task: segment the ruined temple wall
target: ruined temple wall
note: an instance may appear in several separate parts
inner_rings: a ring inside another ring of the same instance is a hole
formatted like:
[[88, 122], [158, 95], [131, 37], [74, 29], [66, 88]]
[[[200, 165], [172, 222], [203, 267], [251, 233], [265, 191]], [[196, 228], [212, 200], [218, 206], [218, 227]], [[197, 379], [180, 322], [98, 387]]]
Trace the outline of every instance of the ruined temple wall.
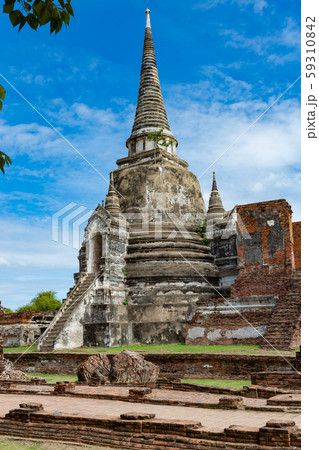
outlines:
[[[296, 349], [300, 344], [300, 267], [300, 222], [292, 224], [292, 212], [287, 200], [277, 200], [236, 206], [238, 235], [231, 235], [231, 239], [236, 238], [236, 254], [240, 264], [231, 266], [232, 274], [238, 273], [237, 278], [230, 288], [230, 296], [228, 300], [220, 299], [219, 303], [224, 305], [223, 311], [213, 309], [214, 300], [208, 301], [207, 305], [200, 305], [197, 313], [186, 328], [186, 343], [207, 345], [212, 344], [265, 344], [264, 337], [273, 345], [282, 349]], [[224, 247], [228, 249], [230, 240], [226, 232], [219, 234], [215, 232], [215, 236], [211, 245], [211, 249], [218, 248], [216, 253], [221, 262], [230, 260], [229, 254], [223, 253]], [[230, 315], [226, 310], [229, 304], [235, 304], [234, 310]], [[226, 223], [225, 218], [220, 224]], [[236, 308], [240, 313], [236, 313]]]
[[285, 293], [290, 289], [291, 281], [295, 267], [292, 213], [289, 203], [285, 200], [270, 201], [237, 206], [237, 212], [240, 219], [238, 224], [240, 235], [238, 239], [238, 255], [243, 263], [243, 267], [239, 272], [237, 279], [231, 288], [231, 297], [255, 295], [276, 295]]
[[2, 339], [0, 335], [0, 375], [3, 372], [4, 368], [4, 361], [3, 346]]
[[32, 345], [48, 327], [56, 314], [56, 311], [24, 311], [20, 313], [7, 314], [0, 316], [0, 336], [3, 340], [3, 345], [6, 347], [22, 347]]
[[[241, 220], [238, 224], [242, 237], [239, 241], [238, 246], [238, 255], [244, 263], [244, 270], [252, 272], [257, 268], [267, 265], [271, 268], [294, 268], [293, 238], [292, 217], [292, 211], [289, 203], [285, 200], [281, 200], [268, 201], [237, 206], [237, 213]], [[246, 239], [246, 233], [250, 234]]]
[[295, 266], [296, 270], [301, 268], [301, 222], [293, 222], [292, 227], [293, 225], [293, 232], [294, 248]]
[[237, 343], [241, 345], [256, 345], [260, 344], [267, 328], [271, 315], [271, 311], [267, 310], [253, 311], [241, 312], [241, 314], [210, 314], [209, 316], [204, 314], [197, 314], [186, 328], [186, 345], [233, 345]]

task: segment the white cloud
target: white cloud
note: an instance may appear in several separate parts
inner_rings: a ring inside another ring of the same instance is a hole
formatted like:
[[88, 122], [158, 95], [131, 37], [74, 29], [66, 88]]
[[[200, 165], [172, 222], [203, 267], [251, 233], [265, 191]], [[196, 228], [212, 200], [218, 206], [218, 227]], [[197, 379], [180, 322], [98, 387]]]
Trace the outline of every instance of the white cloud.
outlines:
[[[199, 178], [205, 200], [207, 203], [211, 187], [212, 173], [215, 169], [225, 208], [230, 209], [236, 204], [243, 204], [285, 197], [292, 205], [297, 219], [300, 213], [300, 105], [299, 100], [284, 97], [276, 104], [206, 172], [207, 168], [272, 104], [276, 97], [269, 97], [267, 101], [254, 97], [252, 87], [224, 75], [222, 84], [215, 84], [213, 79], [199, 82], [195, 85], [178, 86], [169, 90], [168, 116], [171, 120], [171, 129], [179, 140], [178, 155], [189, 162], [190, 168]], [[297, 85], [292, 88], [290, 95], [298, 89]], [[220, 73], [214, 72], [213, 76], [223, 77]], [[219, 85], [223, 88], [211, 87]]]
[[51, 232], [51, 222], [50, 218], [43, 218], [37, 217], [32, 220], [17, 220], [13, 218], [5, 219], [0, 220], [0, 226], [1, 234], [0, 245], [3, 261], [6, 261], [6, 265], [17, 268], [22, 267], [34, 268], [38, 271], [49, 269], [65, 268], [63, 269], [77, 268], [77, 263], [76, 259], [77, 251], [70, 247], [52, 241]]
[[266, 0], [206, 0], [195, 5], [196, 8], [206, 10], [212, 8], [217, 5], [220, 4], [224, 4], [228, 2], [233, 4], [237, 4], [240, 8], [244, 8], [248, 6], [252, 6], [254, 10], [255, 13], [262, 14], [264, 9], [268, 7], [268, 4]]
[[[287, 18], [286, 22], [283, 28], [274, 33], [270, 33], [266, 35], [255, 35], [251, 37], [244, 36], [244, 35], [233, 29], [227, 30], [222, 30], [220, 33], [230, 38], [224, 45], [229, 46], [236, 48], [243, 48], [253, 52], [261, 56], [265, 56], [268, 62], [271, 62], [277, 65], [282, 65], [287, 62], [296, 61], [300, 59], [300, 29], [296, 22], [291, 18]], [[291, 49], [288, 52], [287, 49]]]
[[1, 257], [0, 258], [0, 265], [9, 266], [10, 264], [5, 258]]

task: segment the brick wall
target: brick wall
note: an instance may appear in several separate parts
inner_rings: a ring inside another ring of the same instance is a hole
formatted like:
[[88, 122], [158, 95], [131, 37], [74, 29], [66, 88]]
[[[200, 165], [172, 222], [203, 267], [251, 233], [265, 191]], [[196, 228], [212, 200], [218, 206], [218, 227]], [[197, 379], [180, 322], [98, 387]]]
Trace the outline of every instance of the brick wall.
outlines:
[[54, 317], [57, 311], [24, 311], [20, 313], [3, 314], [2, 316], [0, 313], [0, 325], [9, 325], [22, 324], [26, 324], [34, 322], [34, 323], [44, 321], [51, 321]]
[[295, 266], [292, 215], [291, 207], [286, 200], [271, 201], [237, 206], [237, 212], [239, 217], [238, 226], [240, 234], [238, 241], [238, 255], [244, 265], [231, 289], [231, 297], [255, 295], [276, 295], [288, 292], [291, 287]]
[[66, 442], [74, 442], [102, 446], [110, 445], [119, 448], [146, 448], [150, 449], [169, 448], [196, 449], [221, 448], [263, 449], [283, 447], [287, 449], [300, 447], [300, 431], [293, 420], [270, 420], [262, 428], [232, 425], [222, 430], [216, 430], [204, 427], [200, 422], [182, 419], [178, 420], [157, 419], [154, 415], [139, 413], [122, 414], [120, 418], [107, 416], [102, 419], [69, 415], [50, 411], [44, 411], [42, 404], [21, 404], [19, 409], [11, 410], [4, 418], [0, 418], [0, 428], [5, 435], [33, 438], [60, 440]]
[[252, 385], [255, 385], [267, 387], [277, 387], [286, 389], [299, 390], [301, 389], [301, 377], [300, 373], [290, 370], [292, 371], [276, 372], [267, 372], [251, 373], [251, 379]]
[[254, 271], [256, 267], [261, 267], [264, 265], [275, 266], [279, 268], [294, 268], [293, 245], [292, 210], [287, 200], [279, 199], [281, 200], [268, 201], [237, 206], [237, 213], [239, 217], [238, 226], [241, 237], [238, 247], [238, 255], [244, 263], [246, 271]]
[[296, 270], [301, 268], [301, 222], [293, 222], [293, 232], [294, 248], [295, 266]]
[[295, 293], [280, 295], [270, 319], [264, 338], [261, 344], [261, 348], [269, 348], [274, 347], [277, 349], [285, 349], [283, 350], [297, 349], [301, 343], [301, 298], [300, 293]]
[[4, 368], [4, 357], [3, 352], [2, 339], [0, 335], [0, 375], [3, 372]]
[[[144, 354], [146, 360], [152, 362], [160, 367], [160, 376], [167, 374], [174, 374], [179, 377], [186, 378], [210, 378], [233, 379], [249, 379], [252, 372], [278, 371], [289, 370], [290, 364], [294, 361], [294, 357], [285, 357], [285, 359], [276, 355], [235, 355], [213, 354]], [[50, 353], [40, 352], [42, 353], [30, 352], [22, 355], [17, 353], [6, 353], [6, 359], [12, 362], [17, 361], [16, 368], [25, 372], [28, 368], [33, 372], [63, 374], [76, 374], [78, 368], [90, 355], [84, 354]], [[108, 355], [111, 360], [113, 355]]]
[[[296, 349], [300, 344], [300, 295], [301, 289], [300, 270], [300, 222], [292, 223], [292, 211], [289, 203], [284, 199], [236, 206], [237, 216], [237, 255], [240, 261], [240, 269], [236, 279], [230, 288], [230, 299], [240, 298], [246, 311], [239, 314], [219, 314], [215, 312], [209, 315], [205, 315], [205, 309], [198, 303], [198, 308], [201, 314], [196, 314], [186, 329], [186, 344], [258, 344], [264, 342], [261, 336], [265, 335], [271, 344], [281, 349]], [[275, 309], [254, 307], [255, 311], [249, 311], [250, 298], [256, 296], [279, 296], [281, 300]], [[209, 299], [208, 304], [211, 310], [214, 305], [214, 299]], [[244, 319], [251, 323], [252, 328]], [[245, 297], [247, 304], [245, 307]]]

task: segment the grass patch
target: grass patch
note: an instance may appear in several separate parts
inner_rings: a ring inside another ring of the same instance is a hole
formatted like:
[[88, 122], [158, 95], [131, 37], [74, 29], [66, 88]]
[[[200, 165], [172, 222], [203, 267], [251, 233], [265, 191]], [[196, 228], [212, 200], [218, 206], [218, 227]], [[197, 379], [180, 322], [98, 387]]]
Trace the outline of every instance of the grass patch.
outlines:
[[[244, 386], [248, 386], [252, 384], [250, 380], [235, 380], [213, 379], [182, 379], [181, 381], [186, 383], [201, 384], [199, 385], [214, 386], [240, 389]], [[55, 383], [61, 381], [68, 381], [77, 382], [77, 375], [71, 375], [51, 374], [39, 373], [29, 373], [29, 375], [34, 376], [45, 378], [48, 383]]]
[[[177, 353], [192, 354], [229, 354], [274, 355], [278, 355], [279, 353], [284, 356], [295, 356], [296, 351], [282, 351], [278, 352], [271, 349], [261, 349], [259, 345], [188, 345], [181, 343], [177, 344], [159, 345], [133, 345], [109, 348], [93, 348], [83, 347], [72, 349], [56, 350], [55, 353], [75, 353], [92, 354], [104, 352], [113, 354], [118, 353], [124, 350], [129, 350], [144, 353], [154, 353], [173, 354]], [[15, 348], [4, 348], [4, 352], [24, 353], [29, 347], [17, 347]], [[37, 347], [33, 346], [29, 348], [28, 352], [37, 352]]]
[[[109, 353], [113, 354], [118, 353], [124, 350], [129, 350], [144, 353], [153, 353], [174, 354], [178, 353], [187, 354], [221, 354], [219, 353], [228, 354], [233, 354], [278, 355], [277, 351], [265, 349], [261, 349], [259, 345], [188, 345], [181, 343], [177, 344], [157, 345], [133, 345], [109, 348], [90, 348], [84, 347], [73, 349], [58, 350], [55, 352], [68, 353], [84, 353], [91, 354], [101, 352]], [[282, 351], [279, 353], [286, 356], [295, 355], [295, 351]]]
[[[18, 450], [22, 449], [27, 450], [71, 450], [75, 449], [90, 450], [98, 449], [109, 450], [113, 450], [109, 447], [91, 446], [71, 444], [61, 443], [54, 441], [55, 442], [50, 441], [46, 442], [35, 440], [34, 441], [25, 439], [0, 437], [0, 449], [7, 450]], [[117, 447], [119, 450], [121, 448]]]
[[232, 380], [212, 379], [182, 379], [181, 381], [185, 383], [190, 383], [209, 386], [213, 386], [229, 388], [242, 389], [243, 386], [247, 386], [251, 385], [251, 381], [249, 380]]
[[37, 352], [37, 346], [32, 346], [30, 347], [17, 347], [7, 348], [3, 348], [3, 351], [9, 353], [7, 352], [11, 352], [22, 353], [27, 351], [30, 352]]
[[78, 380], [77, 376], [75, 375], [71, 375], [66, 374], [64, 375], [58, 374], [54, 374], [34, 373], [28, 373], [28, 375], [38, 377], [44, 378], [48, 383], [54, 383], [62, 381], [70, 381], [74, 382]]

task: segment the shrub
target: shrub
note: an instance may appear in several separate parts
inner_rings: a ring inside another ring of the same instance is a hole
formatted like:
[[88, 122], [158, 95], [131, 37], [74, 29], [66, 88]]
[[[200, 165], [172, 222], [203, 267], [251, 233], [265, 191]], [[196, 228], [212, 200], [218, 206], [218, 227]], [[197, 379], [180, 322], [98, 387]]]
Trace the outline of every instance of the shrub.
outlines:
[[28, 304], [17, 309], [16, 312], [31, 311], [53, 311], [58, 309], [62, 306], [62, 302], [56, 298], [56, 292], [52, 291], [42, 291], [36, 295]]

